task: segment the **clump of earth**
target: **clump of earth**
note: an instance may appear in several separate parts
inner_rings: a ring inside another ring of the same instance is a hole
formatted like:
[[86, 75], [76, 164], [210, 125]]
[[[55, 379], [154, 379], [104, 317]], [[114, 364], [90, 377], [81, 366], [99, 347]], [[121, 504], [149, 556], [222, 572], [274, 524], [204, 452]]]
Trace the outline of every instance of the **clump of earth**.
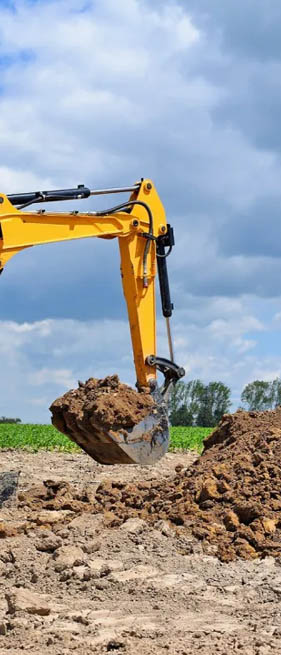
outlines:
[[186, 533], [191, 534], [202, 543], [202, 547], [208, 552], [210, 544], [214, 546], [221, 561], [229, 561], [236, 558], [251, 559], [268, 556], [281, 557], [281, 407], [273, 411], [261, 412], [249, 412], [239, 411], [232, 415], [225, 415], [216, 430], [206, 439], [202, 455], [188, 468], [177, 465], [174, 474], [168, 477], [128, 482], [113, 479], [102, 481], [97, 487], [94, 495], [84, 492], [80, 495], [68, 484], [45, 481], [41, 487], [30, 488], [20, 499], [25, 507], [56, 510], [61, 509], [103, 514], [105, 526], [118, 527], [130, 518], [139, 518], [153, 526], [160, 520], [167, 521], [179, 537]]
[[52, 403], [50, 410], [53, 414], [52, 421], [56, 428], [65, 433], [80, 431], [84, 425], [86, 430], [98, 429], [101, 425], [113, 431], [132, 427], [144, 418], [155, 406], [153, 399], [148, 391], [138, 392], [120, 381], [116, 374], [102, 379], [90, 378], [84, 383], [80, 382], [77, 389], [69, 391]]

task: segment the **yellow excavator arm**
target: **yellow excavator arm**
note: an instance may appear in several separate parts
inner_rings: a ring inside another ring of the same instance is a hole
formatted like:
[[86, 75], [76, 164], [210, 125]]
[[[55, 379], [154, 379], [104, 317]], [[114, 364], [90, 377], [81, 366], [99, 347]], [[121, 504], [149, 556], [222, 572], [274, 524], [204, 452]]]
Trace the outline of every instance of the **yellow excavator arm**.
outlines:
[[[184, 375], [184, 370], [174, 363], [172, 343], [169, 322], [173, 307], [170, 296], [166, 262], [166, 258], [173, 246], [173, 230], [167, 223], [164, 209], [155, 187], [151, 180], [146, 179], [130, 187], [113, 189], [91, 190], [83, 185], [73, 189], [6, 195], [0, 193], [0, 271], [2, 272], [9, 259], [22, 250], [36, 245], [92, 237], [107, 239], [118, 238], [120, 251], [122, 284], [127, 305], [138, 389], [150, 388], [152, 392], [156, 388], [157, 369], [163, 373], [165, 380], [162, 389], [162, 397], [166, 394], [170, 385]], [[29, 207], [35, 203], [40, 204], [63, 200], [82, 199], [94, 195], [130, 192], [129, 200], [104, 211], [90, 211], [48, 212], [44, 209], [30, 211]], [[156, 349], [156, 313], [155, 280], [158, 268], [163, 313], [167, 321], [170, 360], [158, 357]]]

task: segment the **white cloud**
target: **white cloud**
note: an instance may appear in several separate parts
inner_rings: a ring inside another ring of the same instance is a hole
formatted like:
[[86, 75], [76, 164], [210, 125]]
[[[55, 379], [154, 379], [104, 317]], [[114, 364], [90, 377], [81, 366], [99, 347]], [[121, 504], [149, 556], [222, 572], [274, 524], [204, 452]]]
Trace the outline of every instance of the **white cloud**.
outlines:
[[[92, 376], [100, 377], [117, 372], [122, 380], [134, 385], [135, 377], [128, 322], [113, 320], [81, 321], [69, 319], [47, 319], [30, 323], [0, 322], [0, 345], [2, 368], [5, 372], [0, 381], [0, 415], [18, 415], [25, 421], [49, 421], [48, 407], [54, 399], [68, 389], [76, 386], [78, 379], [84, 380]], [[271, 330], [275, 328], [270, 316], [267, 322], [262, 323], [253, 312], [253, 308], [249, 302], [248, 312], [244, 313], [245, 303], [219, 299], [206, 303], [204, 312], [196, 323], [189, 318], [196, 313], [197, 299], [189, 314], [180, 313], [180, 320], [172, 321], [172, 328], [176, 349], [176, 361], [185, 367], [188, 379], [200, 378], [205, 382], [220, 379], [232, 388], [235, 402], [239, 403], [241, 388], [249, 381], [259, 377], [267, 379], [281, 371], [281, 357], [274, 357], [268, 352], [260, 357], [256, 345], [260, 331], [267, 333], [269, 344]], [[158, 318], [158, 354], [168, 356], [168, 347], [164, 320]], [[272, 302], [268, 308], [271, 317], [276, 313]]]
[[35, 372], [30, 374], [28, 381], [30, 385], [38, 386], [47, 384], [50, 385], [58, 385], [67, 388], [69, 387], [72, 388], [76, 385], [77, 381], [74, 379], [72, 371], [69, 369], [52, 369], [45, 367]]
[[130, 380], [134, 385], [134, 373], [128, 326], [124, 321], [107, 321], [85, 322], [70, 320], [48, 320], [20, 324], [13, 321], [0, 321], [0, 350], [3, 375], [0, 381], [0, 415], [12, 415], [16, 414], [26, 421], [49, 421], [48, 407], [55, 398], [70, 388], [76, 387], [78, 379], [86, 379], [92, 376], [101, 377], [118, 371], [123, 381]]

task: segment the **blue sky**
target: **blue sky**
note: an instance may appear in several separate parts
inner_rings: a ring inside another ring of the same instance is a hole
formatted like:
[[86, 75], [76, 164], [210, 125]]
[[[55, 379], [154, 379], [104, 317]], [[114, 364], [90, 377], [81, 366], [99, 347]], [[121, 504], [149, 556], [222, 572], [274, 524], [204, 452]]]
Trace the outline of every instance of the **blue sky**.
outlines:
[[[177, 361], [186, 367], [188, 379], [222, 380], [232, 388], [234, 407], [245, 384], [255, 378], [270, 379], [281, 374], [280, 334], [281, 320], [281, 152], [280, 121], [281, 99], [281, 0], [228, 0], [154, 1], [141, 0], [65, 1], [0, 1], [0, 96], [1, 190], [6, 193], [77, 185], [102, 186], [128, 185], [143, 176], [154, 179], [176, 234], [176, 248], [168, 263], [175, 307], [173, 322]], [[12, 259], [1, 278], [0, 349], [3, 372], [0, 383], [0, 414], [20, 416], [25, 421], [49, 421], [48, 404], [80, 379], [117, 372], [125, 382], [135, 383], [126, 313], [120, 282], [117, 242], [84, 241], [29, 249]], [[159, 355], [167, 355], [165, 327], [159, 313]], [[84, 202], [83, 208], [97, 207], [96, 199]], [[106, 206], [107, 200], [102, 199], [97, 206]]]

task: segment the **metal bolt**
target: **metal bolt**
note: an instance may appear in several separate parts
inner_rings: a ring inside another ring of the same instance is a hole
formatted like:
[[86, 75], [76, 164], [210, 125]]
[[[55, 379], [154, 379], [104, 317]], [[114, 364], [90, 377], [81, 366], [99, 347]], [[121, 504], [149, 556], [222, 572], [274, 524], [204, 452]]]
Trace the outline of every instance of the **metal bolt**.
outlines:
[[0, 196], [0, 203], [1, 205], [4, 201], [4, 198]]
[[166, 232], [166, 228], [163, 224], [161, 227], [161, 232], [164, 233]]
[[145, 184], [143, 188], [144, 192], [144, 193], [149, 194], [152, 188], [152, 184], [149, 182]]
[[139, 223], [139, 221], [135, 219], [132, 221], [132, 226], [134, 227], [138, 227]]

